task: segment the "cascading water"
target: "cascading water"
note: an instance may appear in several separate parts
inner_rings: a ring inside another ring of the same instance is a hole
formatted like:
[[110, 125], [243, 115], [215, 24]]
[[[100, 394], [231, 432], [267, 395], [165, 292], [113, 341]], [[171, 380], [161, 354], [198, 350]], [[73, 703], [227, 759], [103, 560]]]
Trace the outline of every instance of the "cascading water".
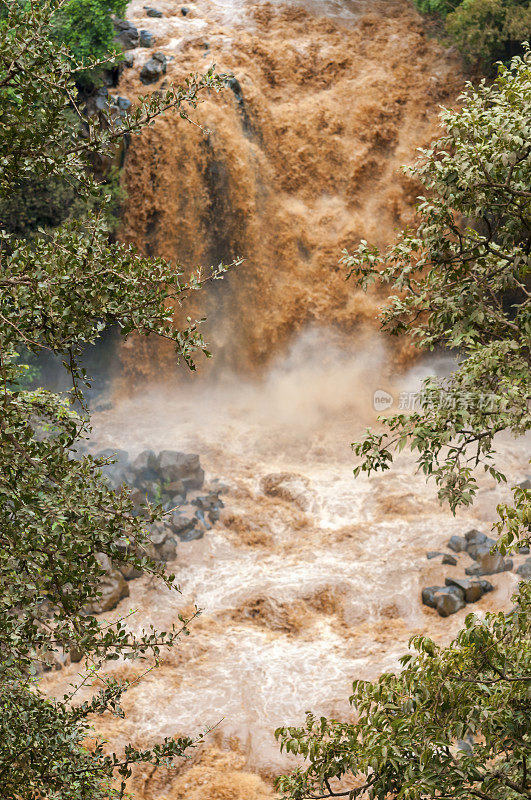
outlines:
[[[243, 256], [245, 263], [204, 295], [196, 312], [208, 315], [206, 330], [215, 347], [217, 364], [227, 363], [244, 373], [257, 370], [284, 348], [291, 336], [310, 324], [338, 325], [343, 332], [356, 328], [361, 320], [373, 320], [377, 303], [345, 283], [344, 269], [337, 264], [342, 251], [364, 238], [381, 245], [393, 238], [397, 229], [411, 223], [418, 186], [399, 170], [415, 157], [415, 148], [427, 144], [436, 132], [439, 104], [453, 102], [463, 81], [457, 60], [427, 38], [420, 20], [406, 0], [313, 3], [219, 2], [193, 0], [183, 18], [180, 5], [171, 0], [158, 3], [165, 16], [157, 20], [146, 17], [141, 0], [133, 0], [127, 13], [138, 28], [149, 27], [157, 38], [153, 49], [163, 51], [169, 59], [166, 80], [180, 82], [191, 71], [200, 71], [215, 62], [218, 71], [234, 74], [237, 81], [220, 96], [209, 97], [193, 115], [210, 132], [207, 136], [171, 114], [133, 141], [126, 162], [127, 211], [122, 235], [144, 250], [182, 263], [188, 268]], [[152, 378], [171, 368], [170, 348], [135, 341], [124, 360], [130, 372]], [[139, 68], [152, 52], [140, 49], [135, 52], [135, 67], [124, 72], [119, 90], [132, 98], [145, 89], [138, 80]]]
[[[169, 348], [132, 338], [121, 354], [125, 373], [111, 409], [94, 415], [95, 435], [101, 447], [199, 452], [209, 480], [218, 479], [228, 487], [221, 519], [201, 540], [180, 544], [175, 565], [183, 594], [171, 594], [145, 577], [130, 582], [131, 594], [108, 618], [137, 607], [131, 626], [153, 623], [163, 630], [196, 603], [203, 611], [186, 641], [125, 695], [126, 720], [97, 721], [116, 747], [128, 739], [139, 746], [168, 734], [190, 734], [219, 723], [207, 746], [179, 771], [140, 770], [133, 782], [138, 797], [148, 800], [261, 800], [275, 796], [269, 779], [290, 764], [279, 754], [271, 733], [277, 725], [301, 722], [306, 709], [347, 718], [350, 682], [396, 668], [410, 636], [421, 631], [447, 642], [461, 625], [468, 608], [445, 620], [419, 603], [419, 588], [463, 573], [467, 555], [454, 567], [427, 560], [425, 551], [442, 549], [450, 536], [476, 526], [487, 533], [504, 492], [483, 479], [477, 505], [454, 516], [437, 504], [434, 487], [415, 474], [413, 460], [404, 454], [390, 473], [353, 480], [350, 442], [376, 421], [372, 394], [380, 388], [390, 393], [396, 410], [400, 391], [414, 392], [423, 373], [441, 364], [426, 364], [397, 376], [397, 355], [377, 333], [373, 319], [378, 299], [354, 292], [337, 263], [341, 250], [364, 238], [382, 245], [413, 218], [416, 186], [398, 171], [435, 133], [439, 103], [453, 103], [463, 82], [455, 58], [428, 39], [407, 0], [335, 2], [189, 2], [184, 16], [175, 0], [157, 0], [163, 18], [147, 18], [141, 0], [132, 0], [127, 16], [140, 28], [151, 28], [169, 61], [168, 81], [213, 63], [238, 79], [222, 98], [209, 98], [197, 111], [196, 119], [211, 130], [208, 138], [171, 115], [133, 141], [126, 160], [127, 208], [122, 235], [146, 252], [182, 262], [187, 268], [244, 255], [246, 264], [200, 297], [215, 355], [211, 369], [186, 382], [176, 373]], [[497, 589], [476, 604], [475, 611], [509, 607], [517, 575], [504, 573], [491, 578]], [[513, 483], [525, 477], [525, 444], [500, 442], [500, 463]], [[141, 90], [137, 71], [151, 51], [137, 50], [134, 68], [125, 72], [119, 90], [133, 99]], [[57, 692], [76, 674], [74, 664], [44, 681]], [[112, 672], [128, 677], [141, 669], [118, 663]]]

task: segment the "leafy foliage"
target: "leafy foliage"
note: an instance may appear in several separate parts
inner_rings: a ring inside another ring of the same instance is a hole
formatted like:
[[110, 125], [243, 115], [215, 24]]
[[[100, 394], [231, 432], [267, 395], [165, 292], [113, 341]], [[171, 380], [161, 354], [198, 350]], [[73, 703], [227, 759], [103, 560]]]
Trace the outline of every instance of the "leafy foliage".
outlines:
[[310, 759], [309, 768], [279, 780], [279, 788], [293, 798], [344, 796], [353, 799], [361, 795], [382, 800], [420, 800], [440, 798], [506, 800], [529, 797], [528, 763], [531, 746], [531, 615], [531, 586], [528, 582], [521, 590], [519, 606], [509, 614], [488, 614], [483, 622], [472, 614], [467, 617], [465, 627], [449, 647], [443, 649], [429, 638], [417, 637], [411, 640], [412, 652], [402, 658], [403, 670], [397, 675], [384, 673], [376, 683], [355, 681], [351, 699], [356, 713], [356, 723], [343, 723], [309, 715], [303, 728], [281, 728], [275, 732], [283, 749]]
[[425, 14], [436, 14], [444, 17], [446, 14], [455, 9], [456, 5], [458, 5], [461, 0], [415, 0], [415, 4], [420, 11]]
[[415, 4], [422, 13], [437, 15], [443, 19], [448, 36], [453, 41], [468, 60], [488, 73], [492, 71], [493, 65], [497, 60], [507, 60], [521, 52], [521, 42], [529, 38], [531, 27], [531, 0], [415, 0]]
[[52, 33], [55, 38], [68, 48], [75, 64], [103, 59], [108, 59], [113, 50], [114, 29], [111, 16], [113, 14], [122, 17], [127, 6], [127, 0], [69, 0], [55, 17]]
[[[531, 328], [529, 278], [531, 254], [531, 72], [528, 53], [501, 70], [496, 85], [469, 87], [461, 110], [442, 112], [447, 134], [424, 152], [411, 171], [426, 187], [430, 195], [420, 199], [418, 229], [403, 233], [384, 255], [363, 241], [355, 253], [342, 259], [363, 288], [376, 281], [395, 290], [380, 314], [383, 329], [394, 335], [407, 332], [421, 348], [445, 347], [461, 353], [460, 363], [447, 381], [426, 380], [419, 411], [382, 418], [384, 432], [370, 432], [353, 447], [362, 460], [356, 472], [390, 468], [393, 447], [408, 447], [418, 454], [419, 468], [439, 484], [439, 496], [453, 507], [471, 503], [476, 489], [474, 470], [481, 463], [497, 481], [506, 480], [493, 464], [494, 434], [504, 430], [520, 436], [530, 428], [531, 368]], [[398, 674], [383, 674], [376, 683], [356, 681], [353, 688], [354, 723], [307, 716], [306, 726], [280, 728], [275, 733], [285, 751], [304, 757], [308, 763], [277, 783], [288, 798], [368, 797], [383, 800], [425, 800], [438, 798], [508, 800], [530, 797], [531, 709], [531, 581], [521, 581], [512, 612], [467, 616], [465, 627], [449, 647], [441, 647], [427, 637], [414, 637]], [[499, 506], [498, 547], [503, 553], [531, 543], [531, 492], [523, 487], [514, 488], [514, 505]]]
[[[73, 187], [88, 211], [84, 218], [70, 219], [32, 240], [19, 239], [3, 230], [0, 236], [0, 579], [3, 589], [0, 604], [0, 796], [21, 799], [75, 800], [121, 796], [133, 763], [170, 763], [195, 743], [190, 738], [172, 739], [141, 751], [129, 746], [120, 754], [108, 753], [96, 737], [88, 744], [91, 715], [108, 713], [121, 715], [120, 700], [128, 682], [115, 682], [99, 670], [109, 659], [147, 659], [147, 670], [156, 664], [161, 648], [171, 646], [187, 631], [185, 619], [164, 633], [150, 628], [135, 636], [124, 619], [102, 622], [88, 612], [88, 603], [97, 598], [106, 560], [137, 565], [177, 590], [175, 578], [146, 555], [147, 524], [160, 519], [164, 512], [147, 504], [138, 517], [126, 489], [111, 491], [101, 477], [102, 462], [81, 454], [80, 441], [91, 433], [83, 393], [87, 377], [78, 361], [84, 345], [95, 341], [109, 324], [123, 333], [157, 334], [174, 342], [177, 355], [194, 369], [194, 352], [208, 353], [195, 321], [180, 331], [173, 323], [173, 306], [226, 269], [223, 265], [185, 280], [181, 269], [160, 259], [144, 259], [135, 249], [109, 240], [101, 191], [87, 169], [93, 156], [108, 157], [125, 133], [137, 133], [163, 112], [176, 111], [184, 120], [206, 90], [220, 91], [224, 79], [210, 71], [160, 95], [145, 97], [122, 123], [112, 120], [103, 128], [95, 119], [85, 119], [78, 107], [68, 50], [51, 43], [50, 32], [61, 0], [44, 0], [38, 4], [11, 4], [3, 20], [4, 45], [0, 53], [0, 205], [26, 181], [62, 181]], [[36, 675], [52, 656], [77, 651], [85, 656], [79, 686], [89, 687], [98, 679], [104, 687], [83, 702], [76, 702], [77, 686], [62, 699], [48, 699], [41, 692]], [[73, 382], [71, 394], [63, 398], [42, 389], [27, 390], [16, 354], [22, 350], [34, 354], [45, 351], [61, 356]], [[72, 113], [80, 123], [72, 126]]]
[[384, 255], [363, 241], [354, 255], [345, 254], [343, 261], [364, 289], [375, 280], [394, 289], [380, 315], [382, 328], [393, 335], [408, 333], [419, 347], [430, 350], [440, 345], [460, 354], [460, 365], [447, 381], [433, 378], [424, 381], [420, 410], [410, 415], [400, 413], [384, 420], [393, 435], [372, 432], [354, 450], [365, 459], [358, 470], [387, 469], [392, 459], [390, 446], [409, 446], [417, 452], [420, 469], [439, 484], [439, 496], [453, 507], [471, 502], [477, 489], [474, 468], [481, 465], [499, 480], [504, 480], [491, 463], [494, 434], [505, 429], [519, 436], [529, 429], [531, 310], [529, 284], [531, 237], [531, 70], [528, 52], [524, 58], [515, 58], [510, 68], [502, 68], [496, 84], [469, 88], [463, 111], [443, 111], [442, 119], [448, 134], [426, 150], [411, 171], [431, 193], [421, 198], [418, 208], [420, 223], [416, 232], [404, 231]]
[[527, 0], [464, 0], [446, 19], [446, 28], [449, 34], [460, 50], [471, 62], [480, 64], [487, 72], [496, 60], [506, 60], [520, 52], [521, 42], [529, 38], [531, 30], [531, 3]]

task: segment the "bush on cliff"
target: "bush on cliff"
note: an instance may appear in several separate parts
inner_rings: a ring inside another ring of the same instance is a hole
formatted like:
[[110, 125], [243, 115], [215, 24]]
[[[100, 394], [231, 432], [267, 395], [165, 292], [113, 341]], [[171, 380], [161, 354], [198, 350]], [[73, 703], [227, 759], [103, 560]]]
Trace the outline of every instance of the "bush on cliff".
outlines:
[[[364, 289], [373, 281], [393, 289], [381, 313], [382, 328], [393, 335], [410, 334], [421, 348], [445, 347], [461, 356], [458, 366], [448, 380], [425, 379], [418, 411], [381, 418], [384, 431], [371, 431], [353, 447], [362, 460], [355, 473], [389, 469], [395, 449], [410, 448], [416, 455], [420, 471], [437, 482], [440, 498], [454, 508], [472, 503], [477, 487], [474, 469], [483, 468], [497, 481], [506, 480], [494, 463], [495, 434], [504, 431], [519, 437], [531, 428], [531, 361], [531, 57], [527, 50], [523, 58], [516, 57], [492, 86], [469, 87], [461, 110], [442, 112], [447, 134], [425, 152], [411, 172], [426, 186], [428, 198], [420, 198], [418, 229], [406, 232], [383, 254], [363, 241], [354, 254], [343, 256], [349, 272]], [[308, 763], [277, 783], [289, 798], [368, 797], [383, 800], [435, 800], [439, 798], [495, 800], [530, 800], [531, 788], [531, 581], [521, 581], [511, 613], [468, 614], [464, 628], [449, 647], [441, 647], [428, 637], [414, 637], [400, 673], [383, 675], [376, 683], [356, 681], [351, 701], [356, 711], [355, 723], [308, 716], [305, 727], [280, 728], [276, 733], [284, 750], [304, 757]], [[531, 491], [515, 486], [512, 503], [498, 507], [498, 548], [502, 553], [531, 544]]]
[[[122, 17], [128, 4], [128, 0], [69, 0], [54, 17], [54, 21], [51, 30], [52, 36], [69, 50], [73, 63], [78, 65], [90, 62], [101, 62], [104, 67], [118, 50], [114, 44], [114, 28], [112, 20], [112, 14]], [[85, 75], [94, 74], [94, 70], [85, 71]]]
[[466, 59], [487, 73], [492, 72], [496, 61], [501, 60], [506, 61], [522, 51], [522, 42], [528, 39], [531, 33], [531, 0], [414, 0], [420, 12], [436, 14], [444, 19], [445, 29], [451, 40], [455, 43]]
[[[69, 50], [52, 43], [50, 33], [61, 0], [44, 0], [38, 3], [12, 3], [4, 6], [0, 55], [0, 200], [8, 197], [28, 180], [65, 180], [94, 212], [66, 221], [32, 240], [18, 239], [0, 226], [0, 585], [0, 797], [21, 800], [91, 800], [123, 796], [125, 783], [135, 763], [169, 764], [196, 743], [190, 737], [174, 738], [141, 749], [128, 744], [117, 754], [91, 730], [95, 715], [124, 715], [119, 702], [129, 683], [100, 672], [108, 660], [146, 658], [146, 670], [156, 663], [161, 648], [174, 645], [186, 628], [186, 620], [162, 633], [152, 628], [134, 636], [123, 619], [103, 621], [87, 613], [87, 604], [97, 599], [105, 561], [138, 566], [176, 589], [175, 578], [145, 555], [146, 524], [161, 518], [161, 509], [146, 506], [142, 516], [135, 514], [128, 491], [112, 491], [101, 477], [101, 462], [79, 454], [79, 443], [91, 430], [83, 393], [86, 377], [78, 361], [85, 343], [93, 343], [107, 326], [115, 325], [124, 336], [134, 331], [165, 337], [174, 343], [177, 355], [193, 368], [193, 354], [206, 348], [194, 322], [180, 331], [173, 325], [172, 306], [200, 287], [204, 279], [199, 273], [186, 283], [179, 269], [161, 259], [145, 259], [132, 247], [110, 242], [101, 207], [102, 195], [87, 169], [93, 155], [109, 156], [124, 133], [136, 133], [161, 113], [173, 110], [185, 118], [205, 90], [220, 90], [223, 81], [211, 72], [188, 78], [186, 85], [149, 97], [119, 123], [102, 128], [93, 120], [85, 120], [76, 104]], [[62, 397], [42, 389], [28, 391], [21, 383], [15, 354], [22, 348], [34, 354], [46, 351], [62, 357], [72, 383], [70, 396]], [[69, 656], [83, 659], [77, 685], [59, 698], [47, 697], [39, 687], [38, 674]], [[82, 118], [76, 127], [71, 124], [72, 112]]]

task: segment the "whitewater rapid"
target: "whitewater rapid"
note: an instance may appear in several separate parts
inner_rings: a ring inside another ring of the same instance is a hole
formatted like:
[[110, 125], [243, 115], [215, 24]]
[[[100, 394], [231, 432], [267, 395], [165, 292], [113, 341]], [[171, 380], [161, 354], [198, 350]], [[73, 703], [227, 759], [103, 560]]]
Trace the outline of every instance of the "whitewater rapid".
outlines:
[[[132, 688], [125, 697], [126, 719], [102, 723], [114, 746], [129, 739], [139, 745], [166, 735], [195, 733], [216, 725], [208, 741], [241, 760], [235, 774], [267, 779], [290, 765], [279, 753], [272, 735], [277, 725], [301, 723], [306, 710], [348, 719], [351, 681], [396, 669], [410, 637], [421, 631], [445, 643], [457, 632], [471, 606], [444, 620], [420, 603], [421, 587], [444, 582], [444, 576], [463, 576], [470, 557], [461, 553], [457, 567], [442, 566], [439, 559], [427, 561], [426, 551], [444, 549], [449, 537], [475, 527], [489, 533], [496, 505], [509, 494], [482, 477], [477, 506], [454, 517], [437, 503], [435, 488], [416, 473], [411, 456], [401, 456], [394, 468], [381, 476], [353, 478], [354, 457], [348, 444], [377, 420], [371, 399], [378, 388], [389, 391], [396, 405], [401, 392], [415, 392], [423, 375], [442, 363], [423, 364], [397, 376], [383, 341], [374, 336], [360, 336], [358, 355], [351, 342], [321, 328], [305, 332], [261, 379], [243, 381], [230, 374], [200, 378], [196, 382], [150, 385], [114, 400], [113, 408], [94, 415], [94, 435], [100, 447], [126, 448], [133, 456], [142, 449], [175, 449], [199, 453], [210, 485], [217, 480], [226, 486], [221, 520], [199, 541], [179, 544], [176, 561], [167, 566], [178, 575], [182, 594], [170, 593], [147, 577], [130, 582], [131, 593], [108, 618], [137, 609], [130, 625], [137, 630], [151, 622], [163, 630], [198, 606], [203, 612], [180, 647], [164, 656], [163, 665]], [[501, 442], [498, 465], [506, 469], [510, 484], [526, 478], [528, 442]], [[490, 609], [507, 609], [518, 578], [513, 572], [489, 577], [497, 588], [472, 608], [479, 615]], [[180, 797], [174, 784], [183, 777], [167, 775], [167, 798]], [[121, 677], [135, 675], [138, 667], [119, 664], [111, 669]], [[64, 683], [74, 672], [72, 666], [53, 679]], [[256, 797], [267, 796], [266, 783]]]

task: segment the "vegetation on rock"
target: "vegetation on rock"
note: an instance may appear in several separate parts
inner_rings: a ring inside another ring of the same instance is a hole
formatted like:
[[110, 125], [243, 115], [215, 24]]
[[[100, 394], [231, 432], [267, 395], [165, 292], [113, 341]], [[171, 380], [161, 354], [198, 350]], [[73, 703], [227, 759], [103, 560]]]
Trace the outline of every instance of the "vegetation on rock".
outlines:
[[494, 63], [498, 60], [507, 60], [521, 52], [521, 42], [529, 37], [531, 30], [531, 0], [414, 0], [420, 12], [434, 14], [443, 19], [446, 32], [462, 53], [470, 62], [481, 67], [487, 73], [492, 71]]
[[113, 54], [115, 33], [112, 18], [113, 14], [119, 17], [123, 17], [129, 0], [68, 0], [62, 7], [54, 19], [52, 34], [60, 43], [67, 47], [76, 66], [90, 62], [99, 61], [108, 62], [109, 58]]
[[[109, 157], [123, 135], [138, 133], [161, 113], [173, 111], [185, 119], [205, 91], [222, 89], [223, 80], [210, 71], [156, 96], [143, 98], [131, 113], [102, 127], [96, 119], [85, 119], [76, 102], [76, 88], [69, 50], [54, 43], [51, 34], [61, 2], [53, 0], [29, 4], [9, 4], [2, 21], [3, 46], [0, 52], [0, 201], [7, 201], [26, 181], [65, 182], [84, 202], [85, 216], [65, 220], [47, 233], [43, 228], [34, 239], [20, 239], [2, 229], [0, 236], [0, 577], [0, 796], [5, 797], [74, 800], [122, 796], [133, 763], [170, 763], [195, 743], [191, 738], [169, 739], [141, 750], [128, 745], [119, 755], [108, 752], [90, 729], [94, 714], [122, 714], [119, 701], [128, 685], [99, 672], [107, 660], [147, 658], [147, 670], [155, 663], [162, 647], [172, 646], [186, 629], [186, 622], [163, 633], [152, 628], [134, 636], [123, 619], [101, 621], [87, 612], [88, 604], [98, 600], [105, 562], [145, 569], [176, 590], [175, 578], [145, 554], [146, 524], [161, 519], [162, 510], [147, 503], [139, 516], [126, 489], [111, 490], [100, 473], [105, 461], [81, 455], [79, 442], [91, 432], [82, 392], [88, 379], [78, 361], [85, 343], [93, 343], [107, 326], [116, 325], [124, 336], [134, 331], [166, 337], [175, 343], [176, 354], [193, 369], [194, 352], [208, 353], [195, 321], [178, 331], [173, 323], [173, 306], [226, 269], [222, 266], [185, 281], [179, 268], [160, 259], [145, 259], [132, 247], [110, 241], [105, 221], [104, 198], [88, 169], [92, 157]], [[24, 368], [16, 364], [19, 349], [34, 354], [45, 351], [61, 356], [73, 382], [70, 395], [62, 398], [41, 388], [30, 392], [20, 384]], [[69, 655], [84, 656], [80, 686], [96, 686], [90, 700], [78, 701], [76, 686], [62, 699], [45, 697], [35, 674]]]
[[[368, 431], [364, 440], [352, 445], [362, 460], [355, 473], [389, 469], [394, 449], [407, 447], [417, 454], [419, 469], [438, 483], [439, 497], [453, 508], [472, 503], [477, 487], [475, 470], [482, 467], [498, 482], [506, 479], [494, 466], [494, 435], [503, 431], [519, 436], [531, 428], [531, 308], [530, 297], [531, 229], [531, 57], [528, 51], [501, 70], [494, 86], [468, 87], [461, 110], [442, 112], [446, 135], [425, 151], [410, 172], [426, 186], [428, 197], [420, 198], [418, 230], [404, 233], [384, 255], [364, 241], [353, 255], [345, 253], [343, 261], [362, 288], [375, 281], [394, 290], [381, 312], [381, 328], [394, 335], [406, 333], [424, 350], [442, 346], [460, 355], [458, 365], [448, 380], [425, 380], [417, 411], [381, 418], [385, 431]], [[400, 673], [383, 675], [375, 684], [356, 680], [351, 700], [357, 716], [352, 724], [308, 715], [306, 726], [281, 728], [276, 733], [284, 750], [305, 757], [309, 765], [279, 779], [280, 790], [293, 799], [341, 796], [404, 800], [446, 798], [512, 800], [531, 797], [531, 583], [522, 580], [510, 614], [467, 615], [465, 627], [449, 647], [441, 647], [427, 637], [414, 637]], [[503, 553], [531, 544], [531, 492], [523, 486], [513, 488], [514, 502], [499, 507], [497, 548]]]

